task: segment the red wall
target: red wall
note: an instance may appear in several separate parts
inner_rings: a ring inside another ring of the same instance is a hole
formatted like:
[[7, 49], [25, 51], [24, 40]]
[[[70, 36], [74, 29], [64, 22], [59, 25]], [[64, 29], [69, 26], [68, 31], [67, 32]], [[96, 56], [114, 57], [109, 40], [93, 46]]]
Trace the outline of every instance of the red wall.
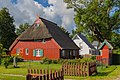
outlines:
[[[18, 48], [22, 49], [21, 53], [19, 54], [23, 56], [21, 57], [26, 60], [40, 60], [42, 57], [37, 57], [33, 56], [33, 50], [36, 49], [43, 49], [43, 57], [47, 57], [47, 58], [52, 59], [59, 59], [60, 57], [60, 46], [56, 43], [54, 39], [48, 39], [48, 41], [47, 39], [45, 43], [40, 42], [26, 41], [27, 42], [23, 41], [19, 41], [14, 47], [11, 51], [10, 54], [14, 55], [15, 53], [16, 55], [16, 49]], [[26, 55], [25, 53], [25, 49], [28, 48], [29, 50], [29, 55]]]
[[106, 61], [105, 59], [103, 63], [108, 64], [109, 64], [109, 47], [106, 45], [105, 45], [102, 50], [102, 58], [106, 58]]
[[109, 49], [107, 45], [105, 45], [102, 50], [102, 58], [109, 58]]

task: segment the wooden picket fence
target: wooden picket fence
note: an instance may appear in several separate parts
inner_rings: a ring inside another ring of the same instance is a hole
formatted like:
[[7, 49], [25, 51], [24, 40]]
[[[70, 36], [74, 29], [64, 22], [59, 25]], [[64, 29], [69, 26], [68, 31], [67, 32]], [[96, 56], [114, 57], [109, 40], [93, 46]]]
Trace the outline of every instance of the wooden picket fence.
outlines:
[[62, 65], [64, 73], [64, 75], [69, 76], [89, 76], [96, 73], [97, 71], [96, 62], [85, 62], [83, 63], [75, 63], [77, 64], [73, 63], [65, 63]]
[[62, 67], [59, 71], [53, 70], [55, 71], [50, 70], [49, 72], [49, 70], [35, 69], [28, 69], [28, 74], [26, 76], [26, 80], [64, 80], [63, 70]]

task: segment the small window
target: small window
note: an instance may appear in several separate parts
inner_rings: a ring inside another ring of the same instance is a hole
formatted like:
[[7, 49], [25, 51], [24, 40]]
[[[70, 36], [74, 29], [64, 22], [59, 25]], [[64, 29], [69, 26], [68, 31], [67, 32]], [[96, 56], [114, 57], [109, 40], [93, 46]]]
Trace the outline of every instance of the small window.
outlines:
[[62, 50], [62, 55], [64, 58], [65, 54], [65, 50]]
[[72, 53], [72, 51], [69, 51], [70, 56], [74, 55]]
[[76, 56], [76, 50], [73, 50], [73, 56]]
[[20, 49], [18, 47], [16, 50], [16, 54], [19, 54], [20, 53]]
[[79, 47], [81, 51], [83, 48], [83, 47], [82, 43], [79, 43]]
[[36, 28], [41, 26], [39, 25], [41, 24], [36, 23], [35, 26]]
[[28, 55], [29, 55], [29, 49], [27, 47], [25, 50], [25, 54]]
[[47, 41], [44, 39], [43, 38], [42, 43], [45, 43]]
[[43, 55], [43, 50], [41, 49], [37, 49], [33, 50], [33, 56], [40, 57], [44, 56]]

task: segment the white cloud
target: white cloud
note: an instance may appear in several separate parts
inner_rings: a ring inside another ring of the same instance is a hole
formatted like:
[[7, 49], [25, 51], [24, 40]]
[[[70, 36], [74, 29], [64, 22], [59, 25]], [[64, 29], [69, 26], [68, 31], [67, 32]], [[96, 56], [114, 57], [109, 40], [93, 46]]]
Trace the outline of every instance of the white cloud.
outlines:
[[5, 7], [7, 7], [9, 9], [10, 13], [14, 18], [15, 20], [15, 24], [18, 26], [23, 23], [27, 22], [31, 24], [32, 24], [36, 17], [36, 15], [40, 15], [40, 16], [56, 23], [59, 25], [63, 26], [64, 27], [68, 30], [70, 31], [74, 28], [75, 24], [73, 19], [74, 17], [74, 10], [72, 9], [66, 9], [67, 4], [62, 1], [64, 0], [48, 0], [48, 3], [51, 4], [53, 4], [48, 7], [45, 7], [40, 4], [37, 2], [33, 0], [18, 0], [17, 3], [18, 4], [13, 4], [9, 1], [11, 0], [0, 0], [0, 8]]

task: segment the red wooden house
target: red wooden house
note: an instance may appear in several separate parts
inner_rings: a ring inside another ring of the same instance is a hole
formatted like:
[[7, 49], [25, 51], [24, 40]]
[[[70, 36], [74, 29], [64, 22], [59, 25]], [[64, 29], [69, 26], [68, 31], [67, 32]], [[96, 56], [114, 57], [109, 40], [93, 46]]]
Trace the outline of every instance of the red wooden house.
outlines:
[[113, 48], [111, 44], [106, 40], [104, 40], [104, 42], [100, 45], [98, 49], [100, 50], [100, 56], [97, 56], [97, 60], [102, 59], [102, 63], [108, 65], [112, 63], [112, 50]]
[[9, 50], [10, 50], [10, 54], [13, 55], [17, 55], [15, 54], [21, 55], [24, 60], [39, 60], [44, 57], [46, 57], [50, 59], [57, 59], [64, 58], [68, 59], [72, 58], [79, 57], [79, 49], [73, 41], [58, 27], [57, 24], [54, 23], [45, 19], [38, 17], [40, 18], [37, 18], [32, 26], [25, 31], [19, 36], [16, 39], [10, 47]]

